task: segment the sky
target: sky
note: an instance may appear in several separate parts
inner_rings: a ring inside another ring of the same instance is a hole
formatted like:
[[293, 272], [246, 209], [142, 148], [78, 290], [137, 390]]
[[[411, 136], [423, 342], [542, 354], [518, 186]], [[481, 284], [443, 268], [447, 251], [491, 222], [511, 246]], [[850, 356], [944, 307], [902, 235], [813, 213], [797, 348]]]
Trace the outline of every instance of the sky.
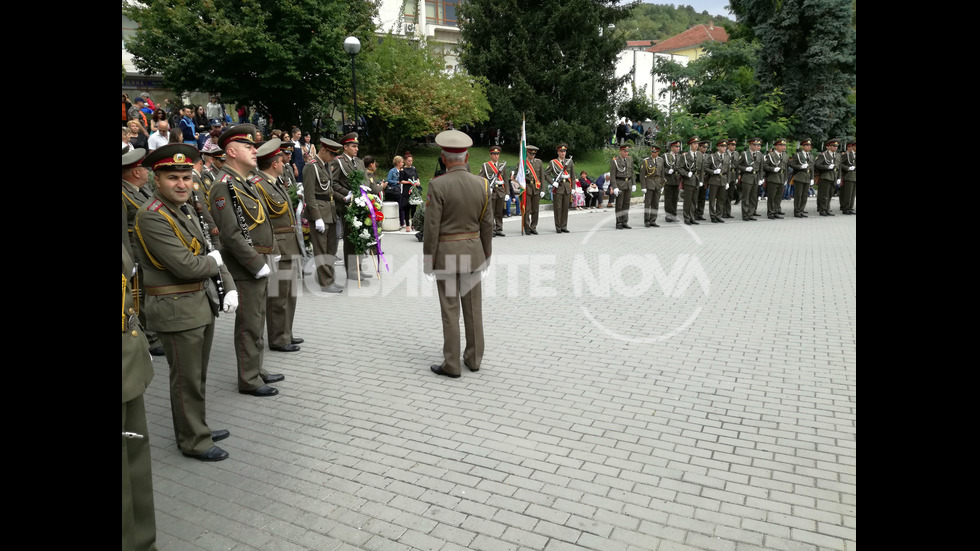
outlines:
[[674, 6], [689, 5], [693, 7], [696, 12], [700, 13], [706, 11], [711, 14], [726, 17], [734, 21], [735, 17], [726, 8], [729, 4], [729, 0], [679, 0], [675, 1], [665, 0], [644, 0], [644, 3], [655, 4], [673, 4]]

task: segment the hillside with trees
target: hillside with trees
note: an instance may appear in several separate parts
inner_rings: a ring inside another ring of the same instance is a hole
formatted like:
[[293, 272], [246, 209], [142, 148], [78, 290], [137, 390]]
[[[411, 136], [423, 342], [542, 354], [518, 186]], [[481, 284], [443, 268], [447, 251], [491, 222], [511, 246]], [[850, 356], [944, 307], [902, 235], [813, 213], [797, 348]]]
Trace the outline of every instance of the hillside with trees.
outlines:
[[639, 3], [632, 9], [631, 15], [616, 25], [617, 29], [624, 33], [626, 40], [664, 40], [680, 33], [695, 25], [706, 24], [713, 21], [716, 26], [730, 26], [734, 24], [734, 20], [713, 15], [706, 11], [697, 12], [690, 5], [658, 4]]

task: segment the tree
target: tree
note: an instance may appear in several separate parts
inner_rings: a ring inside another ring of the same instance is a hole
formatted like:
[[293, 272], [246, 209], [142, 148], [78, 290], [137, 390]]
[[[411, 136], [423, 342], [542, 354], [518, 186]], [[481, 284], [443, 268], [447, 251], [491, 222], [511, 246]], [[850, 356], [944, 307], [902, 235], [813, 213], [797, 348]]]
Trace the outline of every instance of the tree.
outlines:
[[546, 150], [566, 141], [572, 149], [598, 147], [610, 132], [608, 118], [615, 111], [616, 95], [624, 79], [614, 77], [617, 54], [625, 47], [625, 39], [613, 26], [629, 14], [635, 3], [620, 6], [620, 0], [542, 0], [538, 2], [521, 2], [517, 0], [467, 0], [459, 5], [462, 42], [461, 61], [468, 73], [487, 79], [487, 97], [492, 109], [490, 125], [519, 133], [522, 115], [526, 116], [528, 141]]
[[663, 118], [656, 104], [651, 101], [646, 90], [646, 85], [637, 91], [634, 85], [633, 93], [631, 98], [621, 103], [617, 111], [617, 117], [625, 117], [634, 121], [644, 121], [648, 119], [655, 121], [659, 121]]
[[425, 41], [415, 41], [394, 37], [390, 33], [362, 60], [364, 86], [358, 86], [359, 103], [368, 122], [368, 139], [377, 144], [378, 149], [391, 156], [402, 150], [405, 140], [444, 130], [450, 121], [456, 125], [471, 124], [487, 120], [490, 108], [482, 80], [461, 73], [449, 74], [443, 71], [444, 59], [442, 54], [431, 50]]
[[758, 42], [741, 39], [734, 39], [727, 42], [708, 42], [702, 45], [705, 54], [690, 63], [685, 70], [691, 82], [688, 109], [693, 113], [706, 113], [712, 109], [717, 101], [728, 104], [741, 100], [751, 103], [758, 99], [759, 83], [755, 75], [759, 46]]
[[756, 73], [763, 89], [780, 89], [784, 95], [783, 103], [787, 114], [797, 119], [796, 134], [809, 136], [818, 142], [834, 137], [853, 136], [855, 130], [854, 121], [856, 106], [850, 99], [856, 85], [856, 33], [854, 4], [852, 0], [730, 0], [730, 7], [737, 16], [739, 24], [750, 28], [761, 44]]
[[370, 51], [375, 26], [373, 18], [377, 10], [377, 1], [351, 2], [343, 0], [152, 0], [142, 3], [123, 1], [123, 12], [139, 25], [137, 32], [126, 44], [137, 68], [144, 74], [160, 73], [165, 84], [178, 91], [203, 91], [220, 93], [225, 101], [254, 105], [286, 124], [309, 120], [314, 106], [324, 100], [339, 103], [350, 97], [351, 83], [350, 59], [341, 46], [346, 36], [357, 36]]

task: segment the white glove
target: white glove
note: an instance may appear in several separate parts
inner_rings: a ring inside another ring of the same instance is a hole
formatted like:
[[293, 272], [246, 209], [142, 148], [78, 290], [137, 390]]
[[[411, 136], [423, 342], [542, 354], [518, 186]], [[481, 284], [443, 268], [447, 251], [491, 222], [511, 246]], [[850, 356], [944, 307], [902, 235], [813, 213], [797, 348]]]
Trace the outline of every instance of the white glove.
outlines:
[[267, 277], [271, 272], [271, 270], [267, 264], [263, 264], [263, 266], [255, 276], [256, 279], [260, 279], [264, 277]]
[[810, 185], [813, 186], [814, 184], [814, 179], [811, 179], [810, 181]]
[[345, 195], [344, 201], [349, 203], [351, 201], [352, 197], [353, 196], [352, 191], [349, 191], [347, 195], [346, 197]]
[[220, 268], [223, 264], [223, 260], [219, 251], [213, 251], [206, 256], [208, 256], [216, 260], [217, 266], [218, 267]]
[[278, 264], [280, 262], [282, 255], [280, 254], [275, 254], [277, 255], [273, 255], [272, 260], [274, 264]]
[[636, 185], [634, 185], [636, 184], [632, 185], [632, 189], [631, 192], [635, 192], [636, 190]]
[[239, 300], [237, 290], [232, 290], [225, 294], [223, 305], [223, 311], [229, 313], [234, 312], [237, 308], [239, 304]]
[[848, 171], [854, 171], [856, 168], [856, 166], [850, 166], [848, 169]]
[[745, 171], [748, 172], [753, 172], [754, 168], [753, 166], [748, 166]]
[[505, 201], [510, 201], [510, 195], [505, 195]]
[[429, 282], [435, 282], [436, 278], [434, 271], [433, 273], [425, 273], [425, 276]]
[[491, 268], [489, 264], [480, 272], [481, 276], [481, 281], [486, 278]]
[[557, 188], [559, 185], [558, 181], [556, 180], [552, 185], [553, 188]]
[[674, 173], [674, 171], [671, 167], [666, 174], [670, 174], [669, 175]]
[[801, 166], [801, 170], [805, 170], [808, 169], [808, 163], [803, 163]]
[[325, 231], [325, 225], [322, 219], [317, 219], [315, 222], [315, 229], [320, 233], [324, 233]]
[[545, 194], [545, 192], [543, 191], [541, 192], [540, 193], [540, 197], [543, 198]]
[[642, 191], [644, 196], [646, 195], [647, 191], [647, 190], [645, 187]]
[[613, 192], [614, 196], [618, 196], [620, 193], [620, 189], [618, 188], [614, 188]]
[[837, 179], [836, 181], [836, 185], [840, 185], [841, 183], [841, 179]]
[[714, 169], [713, 174], [718, 175], [721, 173], [721, 169]]
[[776, 166], [773, 171], [773, 172], [777, 173], [781, 171], [781, 167], [777, 166]]
[[704, 185], [703, 181], [699, 181], [698, 183], [698, 187], [703, 187]]
[[833, 170], [835, 168], [835, 164], [833, 163], [832, 163], [828, 166], [828, 170]]
[[729, 189], [729, 185], [731, 184], [726, 183], [725, 185], [725, 189], [727, 190]]

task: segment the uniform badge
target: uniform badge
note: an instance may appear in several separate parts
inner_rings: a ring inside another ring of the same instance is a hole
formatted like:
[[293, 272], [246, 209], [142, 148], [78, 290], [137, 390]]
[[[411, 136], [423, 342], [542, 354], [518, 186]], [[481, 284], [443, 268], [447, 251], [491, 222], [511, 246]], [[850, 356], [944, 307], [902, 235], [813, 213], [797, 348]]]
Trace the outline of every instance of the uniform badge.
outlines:
[[200, 189], [199, 184], [196, 182], [194, 182], [193, 185], [193, 189], [196, 191]]
[[226, 201], [224, 197], [217, 197], [215, 201], [215, 205], [218, 210], [223, 210]]
[[181, 153], [178, 153], [174, 155], [173, 160], [175, 163], [183, 163], [185, 160], [185, 155]]

